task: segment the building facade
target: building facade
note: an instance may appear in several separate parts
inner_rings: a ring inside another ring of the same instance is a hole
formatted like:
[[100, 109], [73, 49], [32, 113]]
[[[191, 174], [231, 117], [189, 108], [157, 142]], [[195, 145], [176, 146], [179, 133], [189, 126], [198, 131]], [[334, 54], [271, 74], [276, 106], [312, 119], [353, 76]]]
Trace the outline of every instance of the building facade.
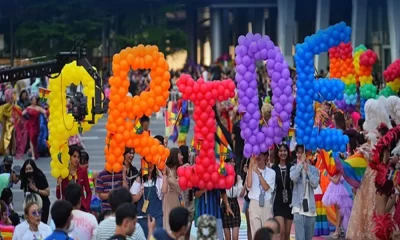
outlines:
[[[238, 36], [251, 32], [268, 35], [280, 48], [289, 64], [293, 66], [294, 44], [303, 42], [305, 37], [338, 22], [343, 21], [352, 27], [352, 37], [353, 49], [362, 43], [377, 53], [380, 59], [378, 72], [385, 69], [389, 64], [400, 57], [400, 27], [396, 27], [396, 23], [400, 23], [400, 0], [394, 0], [268, 0], [254, 0], [246, 1], [224, 0], [207, 0], [187, 5], [187, 9], [181, 20], [187, 25], [189, 39], [189, 57], [195, 62], [207, 65], [211, 64], [221, 55], [229, 53], [233, 56]], [[328, 57], [326, 53], [316, 57], [316, 69], [327, 71]]]

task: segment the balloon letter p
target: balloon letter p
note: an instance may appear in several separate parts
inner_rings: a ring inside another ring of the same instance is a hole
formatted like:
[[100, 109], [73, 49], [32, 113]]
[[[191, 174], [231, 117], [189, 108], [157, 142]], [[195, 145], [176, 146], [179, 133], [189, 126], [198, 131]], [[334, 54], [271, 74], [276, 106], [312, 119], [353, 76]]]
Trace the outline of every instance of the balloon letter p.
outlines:
[[320, 129], [314, 126], [314, 121], [315, 111], [313, 106], [314, 100], [318, 102], [340, 100], [343, 98], [344, 84], [338, 79], [333, 79], [321, 78], [316, 80], [314, 76], [314, 55], [319, 54], [323, 52], [327, 52], [329, 48], [337, 46], [342, 42], [346, 43], [350, 42], [351, 34], [351, 28], [342, 22], [323, 30], [319, 30], [316, 34], [306, 37], [304, 43], [296, 45], [296, 49], [295, 60], [297, 68], [297, 74], [298, 78], [296, 83], [297, 89], [296, 103], [297, 103], [295, 122], [296, 126], [296, 139], [299, 144], [304, 144], [306, 148], [310, 150], [321, 149], [345, 152], [347, 144], [349, 140], [347, 136], [343, 134], [341, 130], [333, 129]]

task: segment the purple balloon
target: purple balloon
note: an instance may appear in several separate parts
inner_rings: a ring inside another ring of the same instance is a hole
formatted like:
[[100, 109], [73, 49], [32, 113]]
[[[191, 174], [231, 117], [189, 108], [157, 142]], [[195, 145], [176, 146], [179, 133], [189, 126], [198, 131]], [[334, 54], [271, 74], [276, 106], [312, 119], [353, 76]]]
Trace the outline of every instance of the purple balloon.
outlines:
[[253, 41], [250, 45], [249, 47], [250, 51], [254, 53], [258, 51], [258, 47], [256, 42]]
[[239, 88], [242, 90], [246, 90], [247, 89], [249, 85], [248, 86], [248, 82], [244, 81], [240, 81], [239, 84]]
[[282, 105], [278, 102], [278, 104], [277, 102], [274, 106], [274, 110], [279, 113], [283, 111], [284, 109]]
[[267, 57], [268, 51], [266, 49], [262, 49], [259, 53], [260, 53], [260, 59], [266, 59]]
[[[286, 85], [286, 87], [285, 86], [283, 93], [284, 91], [284, 94], [288, 96], [292, 94], [292, 88]], [[286, 82], [284, 83], [286, 84]]]
[[288, 79], [290, 77], [290, 73], [289, 69], [286, 68], [282, 69], [282, 70], [281, 74], [283, 78]]
[[251, 82], [253, 77], [252, 78], [252, 73], [248, 71], [246, 71], [244, 75], [244, 79], [249, 82]]
[[242, 64], [247, 67], [251, 64], [252, 61], [251, 61], [250, 57], [246, 55], [247, 56], [242, 57], [241, 61], [242, 59]]
[[241, 73], [239, 74], [243, 75], [245, 74], [247, 70], [246, 66], [245, 66], [242, 64], [238, 65], [237, 64], [236, 69], [237, 73]]
[[248, 66], [247, 70], [251, 72], [254, 72], [256, 68], [256, 64], [252, 63]]
[[260, 146], [258, 145], [253, 145], [253, 149], [251, 150], [253, 150], [253, 154], [257, 156], [259, 155], [261, 151], [260, 150]]
[[285, 91], [286, 87], [286, 80], [282, 78], [278, 80], [278, 85], [280, 89], [284, 89]]
[[[253, 154], [257, 155], [261, 152], [267, 151], [270, 146], [281, 141], [283, 137], [287, 135], [290, 127], [290, 117], [293, 109], [292, 82], [288, 65], [283, 56], [279, 48], [275, 46], [268, 36], [254, 35], [250, 33], [245, 36], [240, 36], [238, 40], [239, 44], [235, 50], [237, 62], [236, 69], [236, 80], [238, 84], [239, 108], [239, 112], [245, 112], [240, 124], [241, 134], [245, 141], [245, 145], [243, 153], [245, 157], [249, 158]], [[271, 79], [272, 97], [272, 101], [274, 108], [272, 111], [272, 117], [268, 120], [268, 124], [259, 127], [261, 116], [258, 104], [259, 100], [258, 95], [258, 89], [256, 69], [256, 60], [267, 60], [266, 68]]]

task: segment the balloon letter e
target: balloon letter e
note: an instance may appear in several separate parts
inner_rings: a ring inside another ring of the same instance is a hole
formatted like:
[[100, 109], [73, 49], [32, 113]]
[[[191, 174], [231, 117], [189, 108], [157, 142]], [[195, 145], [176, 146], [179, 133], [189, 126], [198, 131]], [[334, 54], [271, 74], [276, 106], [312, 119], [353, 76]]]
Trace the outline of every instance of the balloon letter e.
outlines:
[[192, 101], [194, 104], [194, 109], [193, 118], [195, 122], [194, 133], [195, 144], [201, 145], [200, 150], [195, 160], [196, 165], [192, 167], [180, 167], [178, 170], [179, 184], [182, 189], [196, 187], [200, 189], [206, 189], [211, 190], [216, 188], [223, 189], [227, 189], [231, 188], [234, 182], [235, 173], [233, 167], [227, 163], [226, 168], [227, 176], [223, 176], [218, 173], [219, 166], [215, 159], [215, 151], [214, 153], [215, 142], [214, 135], [216, 131], [216, 125], [215, 114], [212, 108], [218, 100], [221, 102], [230, 98], [234, 97], [234, 93], [235, 85], [231, 79], [222, 81], [205, 82], [201, 77], [197, 82], [193, 80], [190, 75], [182, 74], [177, 83], [178, 88], [182, 95], [183, 99]]
[[[239, 44], [235, 50], [236, 55], [235, 60], [237, 64], [235, 78], [238, 83], [239, 112], [244, 114], [240, 124], [241, 134], [245, 142], [243, 155], [248, 158], [253, 154], [257, 155], [261, 152], [266, 152], [271, 145], [280, 143], [283, 137], [287, 136], [290, 126], [290, 122], [294, 99], [292, 95], [292, 82], [288, 65], [278, 47], [275, 46], [268, 36], [261, 37], [261, 35], [248, 33], [246, 37], [241, 35], [238, 39]], [[265, 119], [268, 123], [260, 128], [259, 124], [261, 117], [258, 105], [259, 101], [256, 74], [256, 60], [267, 60], [267, 71], [271, 79], [272, 97], [272, 102], [274, 106], [271, 119]]]
[[316, 80], [314, 76], [314, 55], [319, 54], [323, 52], [327, 52], [329, 48], [337, 46], [342, 42], [347, 43], [350, 41], [351, 33], [351, 28], [347, 26], [343, 21], [324, 30], [320, 30], [314, 35], [306, 37], [304, 43], [296, 45], [296, 52], [295, 56], [296, 68], [298, 78], [296, 83], [297, 89], [296, 103], [297, 103], [295, 122], [296, 126], [296, 139], [299, 144], [304, 144], [306, 148], [310, 150], [321, 149], [345, 152], [347, 144], [349, 140], [347, 136], [343, 134], [341, 130], [333, 129], [320, 129], [314, 126], [314, 119], [315, 111], [313, 105], [314, 101], [322, 102], [325, 101], [342, 100], [343, 96], [343, 92], [345, 87], [343, 82], [338, 79], [333, 79], [321, 78]]

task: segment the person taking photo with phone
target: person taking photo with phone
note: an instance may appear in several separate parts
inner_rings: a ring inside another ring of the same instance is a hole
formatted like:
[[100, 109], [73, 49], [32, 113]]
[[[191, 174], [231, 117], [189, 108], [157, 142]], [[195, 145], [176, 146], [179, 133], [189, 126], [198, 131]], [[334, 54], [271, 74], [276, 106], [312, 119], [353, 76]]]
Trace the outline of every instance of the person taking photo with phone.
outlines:
[[313, 166], [309, 162], [306, 158], [305, 149], [303, 145], [297, 145], [296, 148], [297, 164], [290, 169], [290, 179], [294, 182], [292, 197], [292, 213], [294, 214], [295, 236], [295, 240], [308, 240], [313, 238], [316, 218], [317, 214], [316, 209], [316, 205], [314, 195], [314, 189], [318, 188], [319, 180], [319, 171]]

